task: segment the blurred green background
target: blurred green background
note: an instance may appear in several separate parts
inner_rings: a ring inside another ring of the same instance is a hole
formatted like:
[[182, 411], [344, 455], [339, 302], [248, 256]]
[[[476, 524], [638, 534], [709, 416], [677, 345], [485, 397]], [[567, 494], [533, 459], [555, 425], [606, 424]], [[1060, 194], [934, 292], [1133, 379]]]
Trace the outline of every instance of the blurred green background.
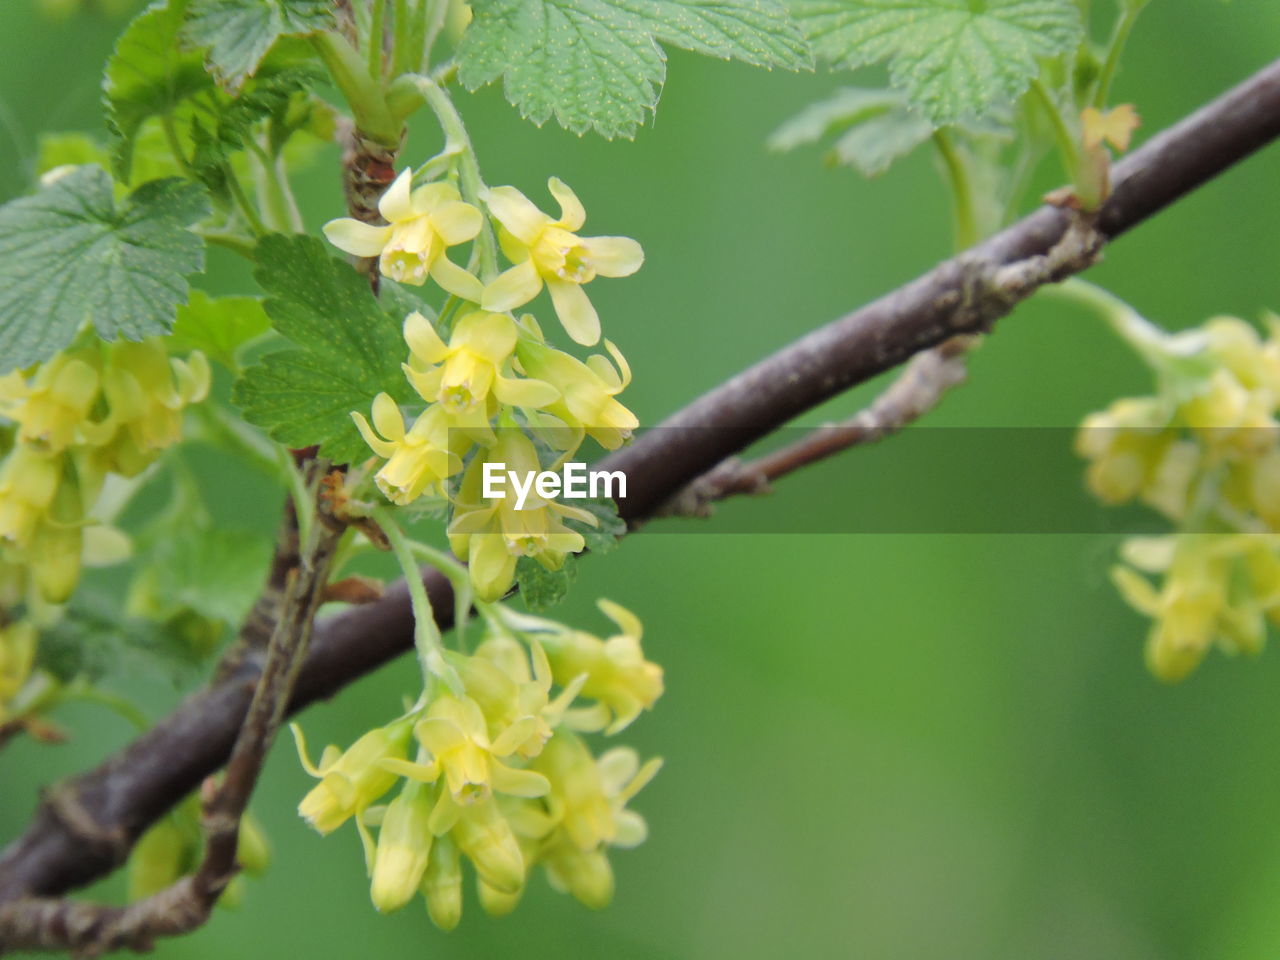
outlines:
[[[648, 654], [666, 667], [669, 692], [624, 738], [668, 764], [635, 805], [652, 825], [647, 844], [615, 856], [619, 893], [611, 909], [592, 914], [536, 879], [518, 912], [495, 922], [470, 901], [460, 930], [441, 935], [417, 906], [384, 918], [370, 907], [354, 831], [319, 839], [292, 812], [308, 783], [286, 743], [279, 744], [255, 807], [270, 832], [277, 861], [238, 909], [157, 952], [175, 958], [276, 955], [573, 958], [772, 958], [799, 952], [818, 957], [1005, 958], [1256, 958], [1280, 955], [1280, 652], [1247, 663], [1214, 656], [1182, 687], [1161, 687], [1142, 668], [1143, 621], [1123, 607], [1104, 578], [1116, 539], [1100, 536], [716, 535], [716, 521], [676, 534], [638, 534], [607, 560], [587, 560], [563, 617], [603, 629], [591, 600], [602, 594], [635, 608], [646, 621]], [[762, 142], [777, 123], [846, 78], [764, 72], [674, 53], [658, 118], [632, 142], [609, 143], [524, 124], [493, 89], [462, 98], [489, 182], [512, 182], [539, 198], [547, 174], [561, 175], [583, 195], [595, 231], [639, 237], [649, 260], [636, 279], [592, 287], [607, 326], [637, 371], [628, 402], [648, 424], [780, 344], [925, 270], [949, 250], [945, 197], [923, 152], [872, 183], [821, 165], [817, 152], [772, 156]], [[1116, 244], [1093, 277], [1171, 327], [1280, 305], [1280, 151], [1254, 158]], [[931, 425], [1068, 426], [1121, 393], [1146, 391], [1145, 373], [1089, 315], [1033, 301], [1006, 320], [974, 359], [971, 381], [928, 420]], [[1115, 94], [1138, 105], [1146, 134], [1165, 126], [1276, 56], [1280, 9], [1272, 0], [1157, 0], [1142, 17]], [[0, 200], [27, 190], [36, 135], [45, 130], [98, 130], [98, 74], [120, 22], [89, 13], [60, 24], [41, 18], [31, 0], [4, 0], [0, 43]], [[86, 767], [130, 735], [118, 720], [79, 707], [60, 714], [74, 738], [59, 748], [19, 742], [0, 754], [0, 840], [21, 830], [42, 783]], [[393, 713], [416, 679], [413, 664], [400, 661], [304, 716], [313, 743], [346, 742]], [[734, 502], [723, 511], [809, 511], [859, 473], [859, 490], [894, 498], [894, 476], [866, 477], [866, 457], [855, 452], [781, 484], [770, 502]], [[227, 523], [271, 527], [278, 509], [274, 491], [210, 456], [201, 461]], [[342, 210], [333, 156], [302, 176], [303, 203], [311, 230]], [[204, 285], [221, 292], [245, 283], [243, 269], [218, 256]], [[965, 482], [936, 464], [939, 495]], [[420, 162], [435, 145], [427, 134], [406, 155]], [[848, 396], [807, 422], [856, 409]], [[162, 686], [147, 693], [158, 708], [176, 697]]]

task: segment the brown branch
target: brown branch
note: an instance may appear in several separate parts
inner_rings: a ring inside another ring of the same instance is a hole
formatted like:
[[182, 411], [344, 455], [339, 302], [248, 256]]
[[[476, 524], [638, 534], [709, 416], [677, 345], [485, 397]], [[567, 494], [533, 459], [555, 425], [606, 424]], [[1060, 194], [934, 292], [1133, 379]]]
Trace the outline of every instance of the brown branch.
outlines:
[[[955, 336], [983, 331], [1008, 310], [1037, 283], [1088, 265], [1081, 240], [1115, 238], [1280, 135], [1280, 65], [1275, 63], [1138, 149], [1115, 168], [1113, 192], [1097, 217], [1096, 230], [1084, 234], [1062, 209], [1043, 208], [968, 253], [948, 261], [904, 287], [805, 336], [713, 390], [602, 463], [627, 473], [629, 495], [619, 508], [629, 522], [640, 523], [689, 483], [804, 411]], [[190, 697], [157, 727], [96, 768], [60, 787], [94, 828], [69, 824], [49, 804], [42, 804], [26, 832], [0, 856], [0, 900], [58, 893], [92, 881], [120, 862], [120, 854], [147, 826], [226, 762], [247, 707], [259, 664], [249, 657], [232, 676]], [[381, 600], [342, 612], [319, 623], [289, 708], [295, 711], [328, 696], [411, 647], [414, 621], [403, 582], [391, 586]], [[442, 630], [452, 625], [453, 600], [447, 579], [433, 571], [423, 575]], [[1078, 236], [1060, 248], [1071, 227]], [[1072, 245], [1080, 256], [1062, 258]]]
[[[149, 951], [157, 938], [187, 934], [206, 923], [219, 897], [238, 872], [237, 852], [240, 824], [270, 748], [276, 736], [308, 649], [316, 612], [319, 607], [343, 525], [331, 515], [320, 498], [305, 554], [298, 551], [296, 517], [289, 510], [284, 532], [292, 532], [292, 548], [279, 549], [276, 556], [291, 555], [295, 563], [285, 571], [273, 569], [269, 586], [279, 577], [285, 582], [277, 603], [278, 616], [266, 649], [265, 659], [220, 785], [207, 780], [203, 813], [205, 853], [199, 869], [160, 892], [125, 907], [47, 897], [31, 897], [0, 904], [0, 954], [16, 949], [71, 951], [85, 957], [122, 949]], [[129, 848], [119, 835], [105, 834], [72, 792], [60, 791], [46, 802], [58, 818], [82, 836], [122, 852]], [[324, 466], [313, 459], [307, 465], [310, 489], [317, 490]]]

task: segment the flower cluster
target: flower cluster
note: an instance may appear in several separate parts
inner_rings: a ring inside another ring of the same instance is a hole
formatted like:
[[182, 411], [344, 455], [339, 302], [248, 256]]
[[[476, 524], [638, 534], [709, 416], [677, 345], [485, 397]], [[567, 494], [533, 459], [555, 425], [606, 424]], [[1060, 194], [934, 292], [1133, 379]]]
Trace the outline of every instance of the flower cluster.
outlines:
[[[412, 712], [367, 733], [345, 751], [328, 747], [317, 767], [310, 765], [300, 731], [295, 729], [304, 766], [321, 782], [300, 802], [299, 813], [322, 835], [353, 819], [364, 841], [373, 903], [380, 912], [397, 910], [421, 891], [434, 923], [451, 930], [462, 917], [462, 860], [474, 867], [481, 906], [490, 914], [504, 914], [516, 906], [534, 866], [542, 863], [552, 884], [594, 908], [608, 904], [614, 888], [607, 848], [635, 846], [645, 838], [645, 822], [626, 805], [659, 769], [657, 759], [642, 765], [633, 749], [616, 747], [594, 757], [582, 734], [619, 732], [663, 693], [662, 671], [641, 653], [639, 620], [620, 606], [602, 601], [601, 606], [621, 631], [609, 640], [487, 605], [488, 632], [473, 654], [445, 654], [461, 682], [456, 691], [437, 681]], [[384, 806], [378, 802], [394, 790], [394, 797]], [[593, 702], [576, 707], [579, 696]]]
[[[379, 205], [387, 226], [373, 226], [349, 219], [335, 220], [324, 230], [332, 243], [355, 256], [378, 257], [382, 273], [402, 283], [421, 285], [430, 277], [453, 298], [437, 321], [414, 311], [404, 321], [404, 339], [410, 351], [404, 374], [426, 407], [409, 419], [388, 393], [373, 398], [370, 422], [360, 411], [351, 414], [371, 450], [385, 461], [374, 475], [380, 491], [395, 504], [406, 505], [428, 495], [452, 501], [451, 545], [459, 557], [470, 562], [474, 587], [481, 600], [497, 600], [511, 587], [518, 558], [532, 557], [549, 569], [559, 569], [568, 554], [582, 550], [584, 537], [565, 522], [596, 523], [592, 514], [536, 497], [518, 511], [506, 501], [483, 498], [482, 475], [486, 462], [504, 462], [508, 469], [536, 471], [568, 459], [588, 435], [610, 450], [624, 443], [639, 421], [615, 398], [630, 382], [630, 370], [619, 349], [605, 339], [605, 352], [583, 361], [550, 345], [533, 316], [512, 314], [547, 288], [557, 316], [573, 341], [589, 346], [601, 341], [599, 318], [583, 287], [597, 276], [620, 277], [636, 272], [644, 257], [638, 243], [625, 237], [579, 237], [586, 213], [576, 195], [557, 178], [548, 184], [561, 209], [557, 219], [543, 212], [512, 186], [488, 189], [481, 200], [491, 220], [475, 205], [463, 200], [454, 184], [442, 180], [413, 188], [411, 171], [405, 170], [385, 193]], [[448, 248], [476, 239], [492, 224], [511, 268], [482, 280], [448, 258]]]
[[13, 611], [24, 605], [28, 616], [66, 602], [77, 584], [83, 563], [113, 562], [125, 556], [129, 546], [118, 531], [95, 520], [93, 510], [110, 475], [136, 477], [181, 436], [182, 409], [205, 398], [211, 378], [205, 357], [197, 351], [185, 361], [169, 357], [163, 339], [153, 338], [138, 342], [99, 343], [73, 347], [30, 371], [16, 371], [0, 378], [0, 417], [13, 425], [12, 444], [0, 461], [0, 625], [0, 668], [0, 718], [31, 667], [34, 633], [24, 620], [13, 620]]
[[[1113, 578], [1128, 603], [1154, 620], [1146, 648], [1150, 669], [1163, 679], [1176, 680], [1190, 673], [1214, 644], [1229, 652], [1257, 652], [1265, 642], [1265, 619], [1280, 620], [1280, 539], [1272, 535], [1280, 531], [1280, 335], [1280, 323], [1269, 317], [1270, 335], [1264, 340], [1250, 324], [1236, 318], [1218, 317], [1197, 329], [1173, 335], [1144, 330], [1141, 351], [1157, 371], [1160, 387], [1154, 396], [1122, 399], [1085, 419], [1077, 438], [1077, 451], [1088, 460], [1087, 483], [1096, 497], [1112, 505], [1140, 499], [1175, 525], [1173, 536], [1127, 540]], [[1161, 578], [1158, 588], [1147, 576]]]

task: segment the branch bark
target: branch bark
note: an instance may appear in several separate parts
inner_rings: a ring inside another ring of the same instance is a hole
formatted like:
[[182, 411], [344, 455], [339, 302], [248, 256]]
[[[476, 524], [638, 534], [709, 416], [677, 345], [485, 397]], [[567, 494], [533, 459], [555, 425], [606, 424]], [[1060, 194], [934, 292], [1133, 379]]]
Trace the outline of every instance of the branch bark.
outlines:
[[[632, 526], [648, 520], [676, 493], [761, 437], [822, 402], [957, 335], [983, 332], [1041, 285], [1085, 269], [1108, 242], [1280, 136], [1280, 60], [1149, 141], [1114, 168], [1112, 194], [1092, 223], [1050, 206], [1041, 209], [977, 247], [943, 263], [911, 283], [801, 338], [707, 393], [599, 465], [627, 473], [629, 495], [619, 508]], [[223, 680], [191, 696], [157, 727], [96, 768], [54, 789], [59, 803], [42, 802], [26, 832], [0, 856], [0, 901], [34, 895], [52, 895], [88, 883], [118, 865], [143, 829], [225, 763], [247, 710], [262, 661], [251, 655]], [[393, 585], [381, 600], [344, 611], [319, 623], [289, 707], [293, 712], [326, 697], [411, 647], [414, 622], [404, 582]], [[442, 629], [452, 626], [453, 599], [445, 577], [429, 570], [423, 576]]]
[[[199, 869], [158, 893], [125, 907], [50, 897], [26, 897], [0, 903], [0, 955], [15, 949], [71, 951], [79, 957], [123, 949], [150, 951], [156, 939], [186, 934], [205, 924], [225, 888], [240, 870], [237, 858], [240, 825], [264, 763], [282, 721], [310, 643], [316, 611], [320, 605], [343, 524], [333, 516], [323, 498], [318, 498], [310, 543], [298, 550], [296, 518], [290, 510], [284, 526], [292, 538], [277, 555], [288, 554], [294, 561], [290, 567], [272, 570], [267, 595], [281, 582], [274, 627], [266, 644], [265, 658], [220, 784], [206, 780], [203, 810], [205, 853]], [[92, 820], [79, 822], [88, 812], [66, 793], [59, 799], [66, 822], [92, 836], [98, 831]], [[307, 465], [310, 490], [318, 492], [325, 465], [312, 459]]]

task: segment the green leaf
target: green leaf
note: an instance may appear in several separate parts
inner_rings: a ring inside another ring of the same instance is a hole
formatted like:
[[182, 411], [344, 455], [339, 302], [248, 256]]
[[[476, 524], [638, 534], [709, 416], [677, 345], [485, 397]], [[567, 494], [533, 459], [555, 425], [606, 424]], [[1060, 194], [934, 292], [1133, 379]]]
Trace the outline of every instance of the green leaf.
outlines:
[[326, 29], [333, 25], [332, 6], [329, 0], [191, 0], [183, 36], [191, 45], [207, 48], [207, 61], [226, 89], [235, 92], [255, 73], [273, 44], [283, 36], [302, 35]]
[[256, 278], [269, 295], [265, 308], [275, 329], [296, 344], [296, 348], [268, 354], [238, 380], [232, 397], [249, 421], [266, 430], [273, 439], [294, 449], [319, 444], [324, 454], [336, 462], [359, 462], [372, 455], [349, 417], [352, 410], [367, 414], [374, 396], [385, 391], [403, 405], [417, 400], [400, 367], [408, 352], [401, 335], [403, 313], [386, 311], [370, 291], [368, 281], [345, 262], [330, 257], [325, 245], [314, 237], [273, 235], [258, 244]]
[[191, 97], [215, 86], [205, 70], [201, 54], [185, 48], [179, 41], [186, 5], [185, 0], [153, 3], [133, 20], [123, 34], [107, 63], [103, 83], [104, 102], [107, 109], [107, 125], [114, 138], [113, 163], [116, 175], [122, 180], [128, 179], [134, 141], [146, 121], [152, 117], [170, 115]]
[[183, 608], [229, 625], [238, 625], [243, 621], [262, 589], [271, 555], [271, 546], [262, 536], [206, 524], [192, 531], [189, 524], [177, 535], [156, 542], [149, 558], [156, 573], [155, 586], [171, 614]]
[[303, 98], [319, 76], [317, 68], [292, 48], [272, 55], [234, 97], [223, 91], [205, 69], [203, 55], [186, 47], [183, 41], [187, 0], [170, 0], [150, 6], [127, 27], [107, 65], [103, 86], [108, 128], [112, 135], [113, 170], [122, 183], [130, 180], [138, 143], [161, 131], [168, 147], [179, 154], [187, 172], [201, 179], [216, 195], [225, 196], [228, 165], [231, 153], [241, 149], [255, 124], [269, 117], [284, 118], [293, 99]]
[[173, 345], [179, 350], [201, 350], [211, 359], [234, 371], [239, 369], [238, 356], [241, 346], [270, 329], [270, 322], [260, 300], [252, 297], [228, 297], [213, 299], [200, 290], [193, 290], [188, 303], [178, 309], [176, 322], [173, 331]]
[[1012, 102], [1023, 93], [1039, 70], [1039, 60], [1073, 50], [1083, 39], [1078, 6], [1073, 0], [791, 0], [792, 10], [813, 43], [816, 54], [838, 67], [851, 68], [888, 60], [892, 84], [906, 92], [913, 105], [929, 120], [939, 126], [986, 114], [994, 107]]
[[627, 534], [627, 523], [619, 517], [617, 505], [611, 498], [601, 497], [570, 501], [573, 507], [587, 511], [596, 517], [597, 525], [593, 526], [575, 519], [569, 519], [565, 521], [569, 528], [581, 534], [586, 542], [586, 550], [594, 554], [605, 554], [615, 549], [620, 538]]
[[204, 269], [204, 243], [187, 228], [209, 214], [205, 192], [196, 184], [170, 178], [144, 184], [117, 206], [108, 174], [97, 166], [76, 168], [32, 196], [16, 199], [0, 208], [0, 371], [45, 360], [68, 344], [88, 321], [105, 340], [130, 339], [165, 333], [173, 326], [176, 306], [188, 298], [187, 275]]
[[94, 684], [113, 676], [136, 676], [140, 669], [158, 671], [177, 685], [185, 685], [194, 680], [197, 668], [209, 651], [192, 645], [182, 629], [123, 614], [114, 599], [99, 592], [79, 589], [56, 624], [41, 631], [35, 665], [65, 684], [80, 678]]
[[549, 570], [532, 557], [521, 557], [516, 566], [516, 583], [526, 608], [535, 613], [544, 611], [560, 603], [565, 597], [576, 574], [576, 559], [571, 555], [566, 557], [564, 564], [557, 570]]
[[778, 128], [768, 142], [772, 149], [784, 151], [823, 140], [832, 135], [839, 135], [827, 156], [828, 162], [852, 167], [867, 177], [874, 177], [885, 171], [896, 160], [930, 139], [934, 129], [931, 123], [912, 110], [903, 94], [894, 90], [843, 88], [830, 97], [811, 105]]
[[472, 5], [473, 17], [460, 46], [460, 78], [472, 90], [504, 76], [505, 96], [528, 118], [540, 126], [553, 116], [563, 127], [581, 134], [592, 128], [606, 137], [629, 136], [655, 107], [665, 76], [665, 55], [658, 41], [708, 55], [738, 59], [754, 65], [800, 69], [812, 66], [808, 46], [780, 0], [476, 0]]

